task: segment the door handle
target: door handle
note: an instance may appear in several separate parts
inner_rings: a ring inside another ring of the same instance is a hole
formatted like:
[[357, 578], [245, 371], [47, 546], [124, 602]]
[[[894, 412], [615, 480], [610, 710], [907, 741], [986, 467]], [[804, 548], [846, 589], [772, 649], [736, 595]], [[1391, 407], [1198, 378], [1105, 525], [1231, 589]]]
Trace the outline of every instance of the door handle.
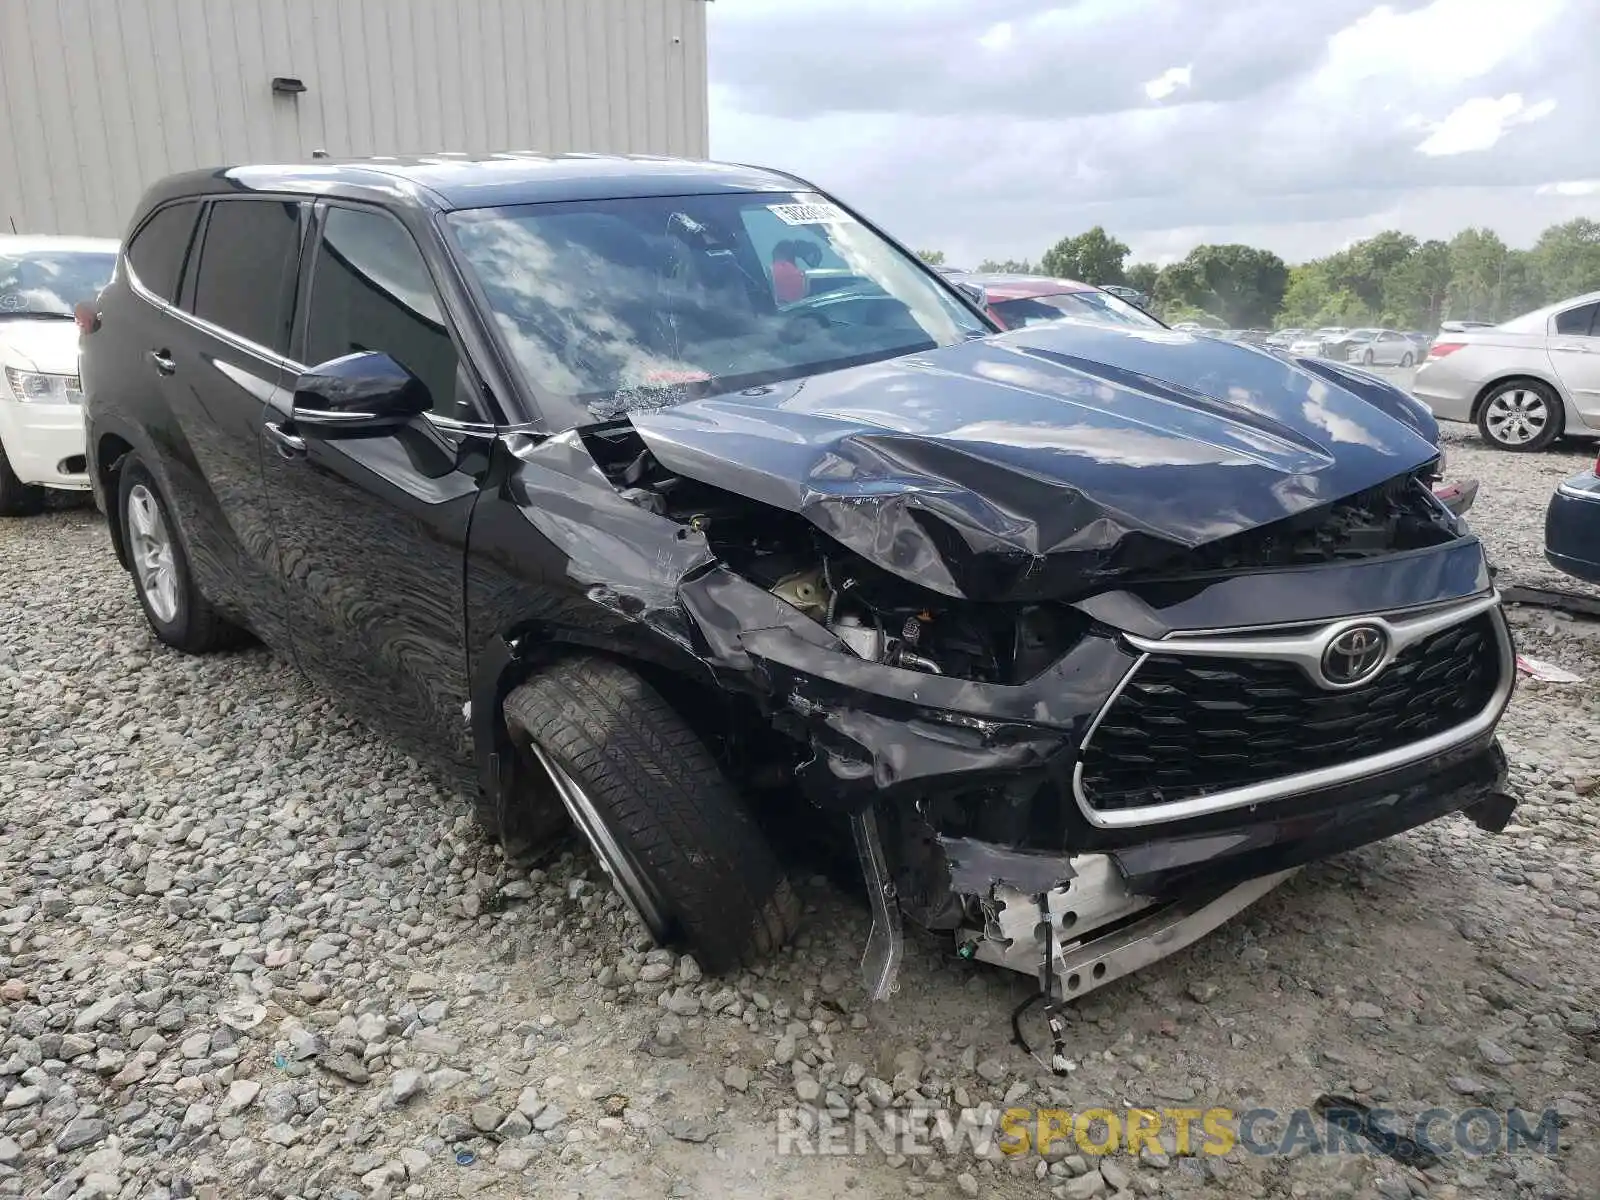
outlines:
[[176, 369], [176, 364], [167, 349], [150, 350], [149, 356], [157, 371], [163, 375], [172, 375]]
[[303, 457], [306, 451], [306, 444], [303, 438], [289, 432], [279, 423], [269, 421], [264, 424], [264, 431], [273, 442], [280, 457], [287, 459]]

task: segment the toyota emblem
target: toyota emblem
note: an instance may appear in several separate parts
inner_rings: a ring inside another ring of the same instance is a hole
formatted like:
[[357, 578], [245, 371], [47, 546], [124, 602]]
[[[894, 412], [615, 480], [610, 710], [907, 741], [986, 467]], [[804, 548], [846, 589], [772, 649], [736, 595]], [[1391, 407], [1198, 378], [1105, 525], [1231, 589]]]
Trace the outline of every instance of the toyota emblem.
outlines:
[[1389, 648], [1388, 636], [1381, 627], [1374, 625], [1357, 625], [1345, 630], [1329, 642], [1321, 657], [1321, 671], [1328, 685], [1339, 688], [1353, 687], [1367, 681], [1376, 675], [1384, 664]]

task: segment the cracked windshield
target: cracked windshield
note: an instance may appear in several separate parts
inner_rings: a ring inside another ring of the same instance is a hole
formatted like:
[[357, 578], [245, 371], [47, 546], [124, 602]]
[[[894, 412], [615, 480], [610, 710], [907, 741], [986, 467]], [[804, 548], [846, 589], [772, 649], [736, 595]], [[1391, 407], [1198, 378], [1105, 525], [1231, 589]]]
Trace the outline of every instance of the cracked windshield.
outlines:
[[674, 404], [692, 395], [779, 381], [946, 346], [988, 329], [937, 276], [835, 204], [815, 195], [767, 193], [623, 200], [451, 214], [450, 225], [487, 298], [495, 322], [532, 390], [564, 412], [583, 404], [592, 420]]

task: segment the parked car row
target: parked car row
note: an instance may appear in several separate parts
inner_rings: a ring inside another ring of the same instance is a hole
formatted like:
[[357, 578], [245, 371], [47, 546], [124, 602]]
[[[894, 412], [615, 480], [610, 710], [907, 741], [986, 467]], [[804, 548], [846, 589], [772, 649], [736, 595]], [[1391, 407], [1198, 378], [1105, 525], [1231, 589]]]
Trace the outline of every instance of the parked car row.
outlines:
[[1328, 358], [1371, 366], [1377, 365], [1409, 367], [1422, 358], [1428, 346], [1424, 335], [1406, 333], [1392, 329], [1368, 327], [1353, 329], [1341, 327], [1324, 327], [1314, 330], [1288, 328], [1277, 331], [1267, 339], [1267, 344], [1297, 355]]

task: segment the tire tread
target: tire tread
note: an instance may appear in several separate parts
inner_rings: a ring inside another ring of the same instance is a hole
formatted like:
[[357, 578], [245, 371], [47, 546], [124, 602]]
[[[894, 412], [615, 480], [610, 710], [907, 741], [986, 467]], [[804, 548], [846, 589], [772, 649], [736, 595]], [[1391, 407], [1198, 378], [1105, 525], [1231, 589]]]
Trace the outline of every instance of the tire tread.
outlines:
[[799, 916], [799, 902], [765, 838], [699, 737], [652, 687], [626, 666], [606, 658], [584, 656], [565, 659], [512, 691], [504, 705], [508, 725], [538, 743], [579, 780], [617, 838], [650, 877], [704, 968], [716, 973], [772, 955], [792, 935]]

